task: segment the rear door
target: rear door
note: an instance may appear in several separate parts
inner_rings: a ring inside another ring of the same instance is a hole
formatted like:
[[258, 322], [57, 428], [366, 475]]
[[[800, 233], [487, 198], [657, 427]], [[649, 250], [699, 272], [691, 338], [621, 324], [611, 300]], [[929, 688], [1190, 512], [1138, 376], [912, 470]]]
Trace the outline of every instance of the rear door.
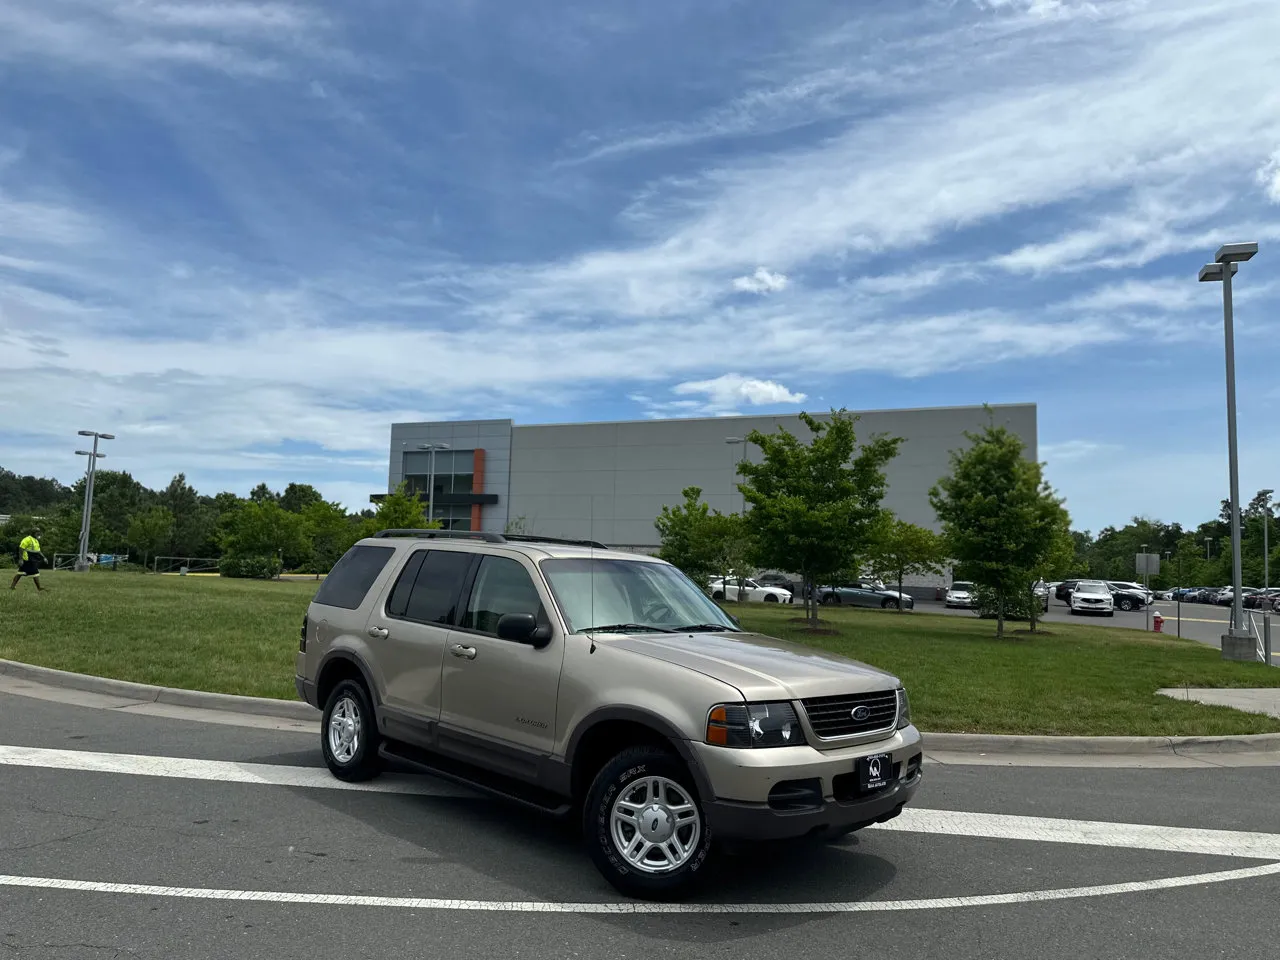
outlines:
[[430, 741], [432, 728], [441, 713], [441, 673], [450, 631], [458, 613], [463, 588], [477, 555], [462, 551], [438, 549], [420, 549], [413, 552], [380, 605], [372, 613], [367, 631], [378, 650], [378, 658], [385, 685], [384, 708], [390, 708], [392, 720], [400, 722], [404, 730], [387, 729], [390, 735], [421, 742]]
[[457, 627], [451, 634], [443, 668], [440, 749], [531, 779], [537, 772], [536, 758], [552, 752], [556, 725], [556, 710], [565, 639], [555, 624], [550, 641], [542, 648], [498, 638], [497, 621], [505, 613], [531, 613], [542, 623], [549, 623], [547, 612], [552, 607], [542, 592], [532, 561], [523, 556], [485, 555], [481, 558]]

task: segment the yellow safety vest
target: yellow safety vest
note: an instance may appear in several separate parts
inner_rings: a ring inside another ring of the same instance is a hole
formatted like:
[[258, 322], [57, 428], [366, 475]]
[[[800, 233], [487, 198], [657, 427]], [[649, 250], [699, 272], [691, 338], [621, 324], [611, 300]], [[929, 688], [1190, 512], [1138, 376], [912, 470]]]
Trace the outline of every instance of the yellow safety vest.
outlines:
[[37, 539], [31, 536], [26, 536], [20, 543], [21, 557], [23, 561], [27, 561], [31, 552], [40, 553], [40, 545]]

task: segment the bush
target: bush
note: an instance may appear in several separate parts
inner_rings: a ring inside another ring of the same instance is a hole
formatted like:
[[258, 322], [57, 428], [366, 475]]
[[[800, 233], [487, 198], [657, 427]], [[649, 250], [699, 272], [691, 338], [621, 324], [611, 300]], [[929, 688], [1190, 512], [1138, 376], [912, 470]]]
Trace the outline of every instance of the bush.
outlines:
[[273, 579], [280, 574], [282, 567], [281, 561], [275, 557], [262, 557], [224, 557], [219, 561], [219, 575], [230, 578], [259, 579]]
[[[1030, 622], [1033, 600], [1029, 589], [1006, 597], [1004, 615], [1006, 620]], [[974, 603], [980, 619], [997, 619], [998, 607], [996, 591], [988, 587], [978, 586], [974, 594]]]

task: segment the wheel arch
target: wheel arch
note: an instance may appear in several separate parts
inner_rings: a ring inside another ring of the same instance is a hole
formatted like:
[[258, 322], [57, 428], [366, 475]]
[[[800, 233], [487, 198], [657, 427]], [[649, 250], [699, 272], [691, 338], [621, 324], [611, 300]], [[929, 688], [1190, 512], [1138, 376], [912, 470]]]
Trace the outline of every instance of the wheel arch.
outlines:
[[635, 707], [606, 707], [589, 714], [576, 729], [567, 746], [565, 760], [570, 769], [570, 785], [573, 799], [578, 802], [586, 795], [596, 774], [618, 752], [632, 746], [651, 745], [670, 750], [684, 762], [690, 773], [700, 797], [705, 802], [715, 798], [707, 777], [689, 743], [669, 721], [654, 713]]
[[380, 704], [377, 688], [373, 681], [371, 671], [358, 655], [350, 651], [340, 649], [331, 651], [325, 655], [316, 672], [316, 695], [318, 706], [323, 710], [334, 687], [344, 679], [354, 679], [362, 682], [376, 711]]

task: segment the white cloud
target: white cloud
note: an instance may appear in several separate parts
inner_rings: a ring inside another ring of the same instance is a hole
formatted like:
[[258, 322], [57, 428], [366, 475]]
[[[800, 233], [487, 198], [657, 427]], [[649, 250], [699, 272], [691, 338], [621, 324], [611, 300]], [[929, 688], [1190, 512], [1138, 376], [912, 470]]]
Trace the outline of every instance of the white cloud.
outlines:
[[1275, 203], [1280, 203], [1280, 150], [1277, 150], [1257, 172], [1257, 181], [1262, 187], [1268, 199]]
[[789, 283], [789, 278], [784, 274], [772, 272], [764, 267], [758, 267], [752, 275], [736, 277], [733, 281], [733, 288], [738, 291], [762, 294], [772, 292], [778, 292], [786, 288]]
[[713, 379], [680, 383], [672, 388], [672, 392], [678, 395], [702, 394], [705, 398], [704, 407], [716, 411], [733, 409], [743, 404], [757, 406], [766, 405], [795, 404], [805, 401], [805, 393], [793, 392], [777, 381], [756, 379], [737, 374], [726, 374]]
[[1165, 278], [1156, 280], [1127, 280], [1120, 283], [1103, 286], [1073, 299], [1063, 304], [1064, 308], [1103, 312], [1138, 308], [1170, 312], [1178, 312], [1201, 306], [1203, 302], [1192, 278]]
[[1051, 464], [1055, 463], [1076, 461], [1091, 458], [1101, 453], [1120, 449], [1114, 445], [1095, 441], [1077, 439], [1056, 443], [1044, 444], [1039, 447], [1039, 454], [1041, 459]]

